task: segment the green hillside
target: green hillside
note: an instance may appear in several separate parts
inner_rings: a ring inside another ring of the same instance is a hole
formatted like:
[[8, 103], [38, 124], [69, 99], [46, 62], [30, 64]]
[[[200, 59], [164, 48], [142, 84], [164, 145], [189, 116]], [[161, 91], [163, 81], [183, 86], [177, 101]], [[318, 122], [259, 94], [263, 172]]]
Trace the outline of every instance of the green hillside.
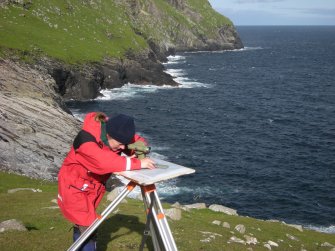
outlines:
[[[202, 250], [214, 251], [231, 250], [269, 250], [263, 245], [271, 241], [276, 242], [278, 247], [272, 246], [272, 250], [331, 250], [330, 244], [335, 244], [335, 235], [321, 233], [309, 230], [300, 231], [294, 228], [279, 222], [269, 222], [241, 216], [231, 216], [221, 213], [214, 212], [208, 209], [182, 211], [182, 219], [178, 221], [168, 220], [179, 251]], [[13, 231], [5, 232], [0, 232], [0, 250], [5, 251], [21, 250], [19, 251], [44, 250], [53, 251], [66, 250], [71, 244], [72, 235], [71, 224], [65, 220], [52, 200], [57, 198], [57, 184], [40, 180], [35, 180], [20, 176], [0, 172], [0, 222], [12, 219], [21, 220], [28, 230], [24, 232]], [[145, 224], [145, 216], [143, 202], [127, 198], [128, 203], [122, 203], [117, 212], [110, 215], [99, 228], [98, 235], [98, 250], [138, 250], [141, 241], [141, 237]], [[249, 236], [257, 239], [257, 244], [241, 244], [230, 241], [232, 236], [244, 240]], [[20, 191], [13, 193], [6, 192], [14, 188], [29, 188], [40, 189], [42, 192]], [[246, 230], [244, 234], [237, 232], [235, 226], [239, 224], [243, 224]], [[221, 225], [212, 224], [214, 220], [229, 223], [230, 228], [226, 228]], [[100, 211], [106, 208], [110, 202], [103, 200], [101, 204]], [[162, 204], [165, 209], [170, 208], [170, 204]], [[144, 250], [154, 250], [148, 241], [149, 248]]]
[[229, 20], [214, 11], [206, 0], [192, 0], [184, 1], [187, 13], [174, 7], [165, 0], [153, 0], [147, 1], [141, 0], [131, 1], [69, 0], [65, 1], [57, 0], [46, 1], [40, 0], [19, 0], [0, 3], [0, 53], [4, 56], [8, 54], [18, 54], [23, 58], [46, 56], [70, 63], [100, 61], [105, 57], [122, 58], [128, 53], [134, 52], [138, 53], [145, 52], [148, 47], [148, 41], [154, 41], [159, 44], [167, 42], [178, 46], [178, 42], [184, 35], [180, 33], [189, 29], [191, 35], [200, 36], [205, 34], [210, 37], [214, 36], [218, 28], [225, 24], [232, 24]]
[[128, 49], [141, 50], [147, 46], [145, 40], [140, 36], [135, 34], [130, 25], [129, 20], [125, 13], [111, 1], [104, 1], [100, 4], [95, 5], [88, 4], [84, 4], [85, 1], [52, 1], [34, 0], [33, 3], [25, 7], [18, 5], [11, 5], [1, 9], [0, 21], [1, 25], [0, 30], [1, 34], [0, 39], [1, 50], [3, 51], [7, 48], [15, 49], [29, 54], [40, 55], [45, 55], [68, 62], [99, 61], [105, 56], [114, 57], [122, 57]]

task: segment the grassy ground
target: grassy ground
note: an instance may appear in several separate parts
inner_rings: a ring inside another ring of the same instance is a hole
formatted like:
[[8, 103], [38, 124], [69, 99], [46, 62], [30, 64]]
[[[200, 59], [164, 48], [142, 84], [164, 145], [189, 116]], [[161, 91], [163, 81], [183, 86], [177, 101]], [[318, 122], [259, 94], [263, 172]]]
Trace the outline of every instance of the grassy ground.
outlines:
[[[283, 224], [263, 221], [241, 216], [230, 216], [220, 213], [213, 212], [207, 209], [187, 211], [182, 211], [182, 221], [169, 221], [178, 249], [187, 251], [192, 250], [247, 250], [251, 248], [255, 250], [268, 250], [263, 246], [266, 241], [271, 240], [279, 244], [279, 247], [272, 247], [272, 250], [328, 250], [332, 249], [321, 245], [326, 242], [335, 244], [335, 235], [321, 233], [305, 230], [303, 232]], [[66, 250], [71, 244], [72, 233], [71, 224], [64, 220], [59, 209], [48, 209], [56, 204], [50, 201], [56, 198], [57, 192], [57, 184], [0, 172], [0, 222], [10, 219], [17, 219], [22, 221], [29, 231], [21, 232], [16, 231], [0, 233], [0, 250], [28, 250]], [[117, 213], [113, 214], [99, 227], [98, 238], [98, 250], [138, 250], [145, 221], [144, 209], [141, 201], [127, 199], [128, 203], [121, 204]], [[256, 237], [259, 243], [255, 245], [250, 245], [227, 243], [231, 235], [243, 239], [245, 235]], [[7, 193], [8, 189], [21, 187], [40, 189], [43, 192], [20, 191], [13, 193]], [[246, 234], [238, 233], [234, 228], [237, 224], [243, 224], [246, 228]], [[214, 220], [230, 223], [231, 228], [229, 229], [213, 224]], [[153, 250], [149, 240], [145, 250]], [[103, 201], [100, 209], [106, 208], [107, 202]], [[297, 240], [291, 240], [287, 235], [295, 236]], [[170, 208], [169, 204], [163, 204], [164, 208]]]
[[63, 1], [55, 0], [49, 1], [35, 0], [25, 8], [20, 5], [11, 5], [4, 8], [0, 9], [0, 50], [5, 52], [5, 48], [10, 48], [34, 56], [41, 56], [46, 55], [50, 57], [62, 60], [69, 63], [78, 63], [90, 61], [100, 61], [105, 57], [111, 57], [120, 58], [129, 50], [139, 51], [148, 46], [141, 36], [136, 35], [132, 29], [130, 22], [124, 11], [115, 5], [114, 1], [104, 1], [100, 4], [79, 3], [76, 1]]
[[[55, 0], [46, 1], [42, 0], [27, 1], [25, 0], [0, 7], [0, 56], [17, 55], [22, 59], [28, 61], [45, 56], [73, 64], [91, 62], [100, 62], [105, 58], [124, 58], [127, 53], [140, 53], [148, 49], [146, 38], [164, 43], [170, 39], [182, 39], [185, 35], [182, 30], [188, 29], [198, 36], [216, 37], [218, 28], [226, 24], [232, 25], [230, 20], [214, 11], [205, 0], [187, 0], [188, 4], [195, 13], [199, 12], [202, 16], [201, 21], [193, 20], [180, 11], [174, 8], [164, 0], [140, 1], [144, 9], [134, 21], [128, 12], [132, 12], [131, 1], [126, 2], [118, 1], [85, 1], [69, 0], [65, 1]], [[153, 10], [157, 15], [150, 14]], [[149, 11], [143, 16], [145, 10]]]

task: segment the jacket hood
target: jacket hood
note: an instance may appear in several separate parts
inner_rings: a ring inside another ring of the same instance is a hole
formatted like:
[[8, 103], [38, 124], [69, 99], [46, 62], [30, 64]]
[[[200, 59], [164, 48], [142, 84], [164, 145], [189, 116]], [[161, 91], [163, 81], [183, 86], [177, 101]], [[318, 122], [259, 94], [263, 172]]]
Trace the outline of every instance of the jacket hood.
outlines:
[[85, 117], [82, 129], [88, 132], [93, 135], [96, 139], [96, 141], [100, 143], [101, 141], [101, 137], [100, 139], [101, 133], [101, 124], [100, 122], [95, 120], [96, 112], [91, 112], [93, 113], [88, 113]]

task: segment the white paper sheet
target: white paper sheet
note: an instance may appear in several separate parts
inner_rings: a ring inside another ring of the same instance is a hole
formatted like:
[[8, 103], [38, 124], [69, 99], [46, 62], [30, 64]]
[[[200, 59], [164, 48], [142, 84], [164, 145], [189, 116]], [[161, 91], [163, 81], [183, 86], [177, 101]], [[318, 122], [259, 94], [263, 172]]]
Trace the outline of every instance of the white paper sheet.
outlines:
[[158, 168], [152, 169], [144, 169], [132, 171], [125, 171], [116, 173], [114, 174], [120, 175], [141, 185], [148, 185], [156, 183], [165, 180], [171, 179], [183, 175], [192, 174], [196, 170], [189, 168], [159, 159], [150, 157], [153, 161], [157, 164]]

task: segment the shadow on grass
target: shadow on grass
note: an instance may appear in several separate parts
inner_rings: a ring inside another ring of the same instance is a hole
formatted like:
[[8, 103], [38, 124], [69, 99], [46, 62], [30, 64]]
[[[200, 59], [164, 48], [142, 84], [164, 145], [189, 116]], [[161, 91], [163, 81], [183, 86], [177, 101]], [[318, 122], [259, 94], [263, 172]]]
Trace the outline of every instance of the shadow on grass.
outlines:
[[[141, 243], [142, 237], [138, 238], [133, 238], [136, 236], [132, 233], [136, 233], [141, 236], [142, 236], [145, 228], [145, 224], [139, 221], [139, 217], [134, 216], [118, 214], [106, 219], [103, 224], [99, 227], [98, 234], [98, 250], [103, 251], [107, 250], [108, 243], [113, 242], [118, 242], [118, 248], [125, 250], [139, 250]], [[145, 247], [150, 251], [153, 251], [154, 249], [152, 242], [151, 237], [147, 238]]]
[[25, 225], [25, 226], [28, 231], [32, 231], [39, 230], [38, 228], [33, 225], [29, 223]]

